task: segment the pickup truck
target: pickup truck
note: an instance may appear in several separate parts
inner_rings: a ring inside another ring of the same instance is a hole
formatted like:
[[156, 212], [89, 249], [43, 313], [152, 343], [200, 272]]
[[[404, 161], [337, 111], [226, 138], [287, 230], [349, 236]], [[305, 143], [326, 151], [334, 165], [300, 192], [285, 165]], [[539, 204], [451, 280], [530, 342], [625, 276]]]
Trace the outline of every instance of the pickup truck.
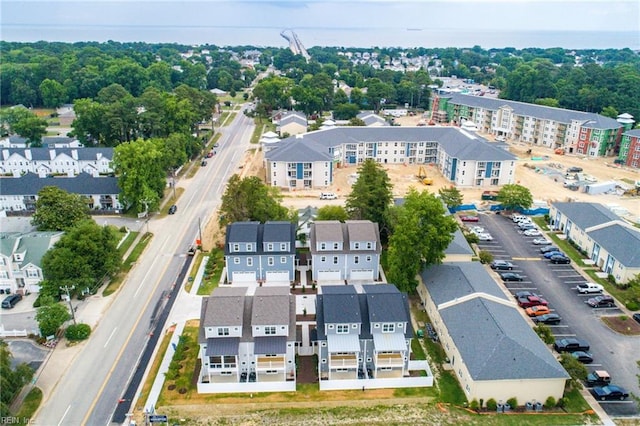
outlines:
[[608, 372], [603, 370], [597, 370], [588, 374], [584, 384], [589, 387], [598, 386], [603, 386], [607, 385], [611, 383], [611, 378]]
[[564, 352], [587, 351], [590, 349], [590, 345], [585, 341], [574, 338], [563, 338], [561, 339], [557, 339], [554, 344], [554, 349], [558, 352]]

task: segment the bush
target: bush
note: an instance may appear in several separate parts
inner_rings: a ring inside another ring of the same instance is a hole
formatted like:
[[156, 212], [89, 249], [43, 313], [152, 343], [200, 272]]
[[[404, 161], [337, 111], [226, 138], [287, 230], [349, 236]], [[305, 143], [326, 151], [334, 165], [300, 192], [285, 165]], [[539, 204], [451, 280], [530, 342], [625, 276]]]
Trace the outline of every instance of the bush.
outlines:
[[491, 398], [488, 401], [487, 399], [486, 405], [487, 409], [491, 411], [495, 411], [497, 408], [497, 403], [495, 399]]
[[557, 403], [554, 397], [553, 396], [549, 396], [546, 400], [544, 404], [544, 407], [548, 408], [552, 408], [556, 406]]
[[479, 243], [479, 239], [477, 235], [472, 233], [466, 233], [464, 234], [465, 238], [469, 244], [475, 244]]
[[124, 233], [128, 232], [127, 231], [127, 227], [124, 225], [119, 228], [119, 232]]
[[513, 409], [515, 409], [518, 405], [517, 398], [513, 397], [507, 400], [507, 404]]
[[481, 263], [486, 264], [491, 263], [493, 260], [494, 259], [492, 254], [490, 252], [483, 250], [482, 249], [479, 253], [479, 258]]
[[563, 398], [559, 398], [556, 405], [557, 407], [561, 408], [565, 407], [567, 402], [566, 398], [562, 397]]
[[625, 306], [628, 307], [626, 308], [632, 311], [640, 310], [640, 305], [637, 301], [633, 300], [630, 300], [625, 302]]
[[610, 281], [610, 283], [615, 285], [616, 283], [615, 277], [611, 274], [608, 274], [607, 279], [609, 283]]
[[79, 324], [75, 324], [68, 326], [65, 332], [65, 336], [68, 340], [73, 341], [77, 341], [86, 340], [90, 336], [91, 330], [90, 326], [86, 324], [81, 323]]
[[545, 344], [553, 344], [555, 340], [555, 338], [550, 328], [544, 324], [539, 324], [534, 327], [534, 330]]
[[475, 411], [478, 411], [479, 407], [479, 404], [477, 400], [475, 399], [473, 399], [470, 404], [469, 408]]

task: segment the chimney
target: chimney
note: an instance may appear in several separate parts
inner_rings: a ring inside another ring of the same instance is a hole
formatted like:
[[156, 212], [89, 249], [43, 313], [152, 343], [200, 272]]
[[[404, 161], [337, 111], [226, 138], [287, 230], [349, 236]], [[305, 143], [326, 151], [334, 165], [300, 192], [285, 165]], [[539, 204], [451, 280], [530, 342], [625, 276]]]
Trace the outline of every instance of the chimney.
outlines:
[[30, 161], [33, 159], [31, 150], [29, 149], [25, 149], [24, 154], [25, 158]]

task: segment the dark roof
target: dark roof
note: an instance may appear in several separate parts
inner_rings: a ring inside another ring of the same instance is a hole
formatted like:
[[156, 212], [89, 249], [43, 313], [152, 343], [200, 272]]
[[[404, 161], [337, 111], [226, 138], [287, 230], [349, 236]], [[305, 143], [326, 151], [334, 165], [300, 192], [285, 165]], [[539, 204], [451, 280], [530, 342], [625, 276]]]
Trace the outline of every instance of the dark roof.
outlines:
[[254, 337], [254, 353], [258, 355], [275, 354], [282, 354], [287, 352], [286, 346], [287, 342], [287, 336], [270, 336], [266, 337]]
[[393, 284], [379, 284], [375, 285], [364, 285], [362, 286], [366, 296], [368, 308], [368, 316], [369, 322], [380, 322], [384, 323], [399, 322], [406, 322], [410, 319], [406, 317], [405, 300], [402, 293]]
[[263, 242], [288, 242], [295, 241], [295, 226], [293, 223], [285, 221], [272, 221], [266, 222], [263, 226]]
[[278, 286], [274, 287], [256, 287], [253, 299], [252, 318], [251, 322], [252, 326], [261, 325], [289, 325], [289, 299], [290, 297], [289, 288], [285, 286]]
[[229, 326], [240, 326], [244, 324], [244, 301], [247, 288], [243, 287], [217, 287], [209, 298], [203, 298], [203, 307], [206, 308], [201, 323], [202, 327]]
[[240, 339], [236, 337], [227, 337], [223, 338], [210, 338], [206, 340], [207, 346], [205, 356], [233, 356], [239, 354], [239, 347]]
[[621, 264], [628, 268], [636, 268], [640, 267], [640, 231], [636, 229], [616, 223], [586, 233], [598, 244], [602, 247]]
[[74, 177], [51, 177], [41, 178], [37, 175], [33, 173], [28, 173], [20, 177], [6, 177], [0, 178], [0, 192], [4, 195], [37, 195], [40, 190], [47, 186], [54, 186], [64, 190], [69, 193], [83, 195], [112, 195], [121, 193], [116, 177], [94, 177], [86, 173], [81, 173]]
[[597, 203], [581, 202], [557, 202], [552, 204], [554, 207], [581, 229], [585, 230], [590, 227], [603, 224], [615, 220], [620, 220], [620, 217], [602, 205]]
[[322, 306], [324, 322], [333, 324], [344, 323], [362, 323], [362, 318], [357, 301], [357, 292], [353, 286], [321, 286], [322, 298], [323, 302]]
[[474, 254], [473, 250], [470, 246], [459, 227], [453, 234], [453, 239], [444, 251], [446, 255], [465, 254], [472, 255]]
[[430, 296], [436, 306], [443, 303], [465, 296], [476, 293], [483, 293], [503, 299], [508, 300], [509, 299], [491, 276], [483, 265], [479, 262], [450, 262], [437, 265], [433, 265], [423, 270], [420, 275], [424, 284], [429, 291]]
[[[229, 245], [236, 243], [256, 243], [256, 252], [239, 251], [232, 254], [263, 254], [267, 253], [274, 254], [295, 254], [296, 225], [290, 222], [282, 221], [272, 221], [262, 224], [256, 221], [248, 221], [244, 222], [237, 222], [227, 225], [225, 250], [225, 254], [229, 256]], [[280, 246], [276, 245], [273, 251], [265, 252], [263, 245], [264, 242], [269, 243], [289, 242], [288, 250], [280, 250]]]

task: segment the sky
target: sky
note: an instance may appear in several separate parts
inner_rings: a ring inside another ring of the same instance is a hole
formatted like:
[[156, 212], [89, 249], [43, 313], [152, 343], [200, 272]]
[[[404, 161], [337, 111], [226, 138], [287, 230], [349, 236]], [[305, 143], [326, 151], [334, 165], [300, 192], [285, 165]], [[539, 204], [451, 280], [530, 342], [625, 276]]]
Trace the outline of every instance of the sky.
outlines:
[[306, 45], [347, 45], [356, 43], [383, 46], [390, 33], [410, 30], [433, 31], [448, 31], [453, 41], [456, 31], [499, 34], [517, 31], [581, 31], [619, 33], [630, 39], [628, 47], [640, 46], [640, 1], [636, 0], [412, 0], [306, 0], [254, 1], [238, 0], [199, 0], [194, 1], [140, 0], [127, 1], [105, 0], [66, 1], [0, 0], [0, 39], [8, 41], [124, 41], [175, 42], [185, 44], [239, 45], [244, 44], [281, 46], [286, 43], [278, 36], [281, 29], [294, 29]]

